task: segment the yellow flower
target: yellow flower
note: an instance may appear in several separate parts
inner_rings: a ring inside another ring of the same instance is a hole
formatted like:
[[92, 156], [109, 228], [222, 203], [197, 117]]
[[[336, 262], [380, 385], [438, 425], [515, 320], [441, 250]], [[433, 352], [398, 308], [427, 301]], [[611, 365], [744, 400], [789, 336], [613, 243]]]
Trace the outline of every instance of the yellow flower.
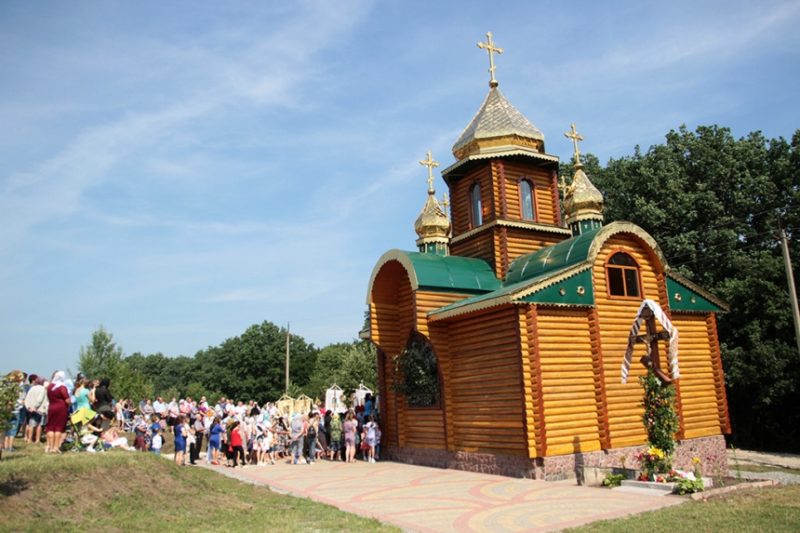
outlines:
[[692, 458], [692, 463], [696, 465], [700, 463], [701, 462], [700, 458], [695, 456], [695, 457]]

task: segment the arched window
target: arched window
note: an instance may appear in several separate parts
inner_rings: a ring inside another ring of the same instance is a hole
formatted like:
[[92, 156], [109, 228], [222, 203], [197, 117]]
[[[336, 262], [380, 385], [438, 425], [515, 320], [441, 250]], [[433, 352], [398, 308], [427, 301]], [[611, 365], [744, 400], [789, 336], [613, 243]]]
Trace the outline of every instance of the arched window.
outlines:
[[470, 202], [471, 210], [470, 212], [472, 227], [475, 228], [482, 225], [482, 214], [481, 191], [479, 183], [474, 183], [470, 189]]
[[395, 389], [406, 397], [407, 404], [411, 407], [430, 407], [440, 405], [440, 391], [438, 367], [438, 360], [431, 343], [425, 336], [413, 330], [405, 348], [395, 360], [396, 370], [401, 379], [395, 385]]
[[532, 183], [526, 179], [519, 181], [520, 203], [522, 219], [527, 220], [535, 220], [534, 196]]
[[610, 296], [615, 296], [636, 298], [640, 297], [641, 292], [640, 287], [638, 263], [628, 254], [623, 252], [617, 252], [610, 257], [606, 264], [606, 272], [607, 276], [608, 292]]

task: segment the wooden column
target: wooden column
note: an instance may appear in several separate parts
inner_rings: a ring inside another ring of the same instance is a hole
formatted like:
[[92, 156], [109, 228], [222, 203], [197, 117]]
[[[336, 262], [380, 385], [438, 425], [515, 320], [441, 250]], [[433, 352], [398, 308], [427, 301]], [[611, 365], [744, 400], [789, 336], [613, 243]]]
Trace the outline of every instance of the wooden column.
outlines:
[[721, 352], [718, 335], [716, 315], [709, 312], [706, 316], [706, 322], [711, 352], [717, 404], [720, 421], [720, 428], [724, 434], [731, 434], [731, 427], [725, 385], [724, 374], [721, 358]]
[[528, 334], [527, 307], [519, 307], [518, 334], [520, 346], [520, 358], [521, 366], [520, 370], [522, 391], [523, 391], [523, 404], [525, 416], [524, 423], [524, 429], [527, 441], [528, 456], [531, 458], [537, 457], [536, 418], [535, 414], [538, 407], [533, 395], [532, 387], [533, 377], [531, 369], [530, 350], [530, 338]]
[[537, 314], [537, 309], [535, 305], [530, 305], [527, 310], [526, 316], [527, 328], [527, 335], [529, 340], [530, 370], [532, 378], [530, 382], [532, 399], [534, 408], [535, 438], [536, 452], [539, 457], [544, 457], [547, 452], [546, 428], [544, 414], [544, 404], [540, 353], [538, 337]]
[[588, 312], [588, 316], [590, 335], [592, 350], [592, 361], [594, 373], [594, 383], [598, 425], [598, 430], [600, 442], [603, 449], [611, 449], [611, 443], [610, 428], [604, 370], [604, 364], [600, 331], [599, 317], [596, 308], [592, 307]]
[[554, 214], [557, 225], [561, 227], [563, 223], [560, 204], [558, 181], [558, 171], [554, 168], [551, 172], [550, 188]]

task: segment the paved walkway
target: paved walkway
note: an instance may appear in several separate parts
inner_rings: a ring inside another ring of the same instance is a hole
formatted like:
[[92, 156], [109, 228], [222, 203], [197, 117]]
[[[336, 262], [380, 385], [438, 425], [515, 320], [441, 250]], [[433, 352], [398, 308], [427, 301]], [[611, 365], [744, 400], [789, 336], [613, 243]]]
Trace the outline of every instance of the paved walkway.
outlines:
[[243, 468], [209, 467], [221, 473], [249, 482], [267, 485], [274, 490], [323, 502], [353, 513], [376, 518], [414, 532], [480, 532], [552, 531], [600, 520], [620, 517], [681, 503], [684, 499], [674, 496], [657, 496], [597, 488], [576, 486], [574, 481], [550, 482], [518, 479], [453, 470], [446, 470], [391, 462], [346, 464], [339, 462], [320, 461], [312, 465], [291, 465], [284, 463], [266, 466], [250, 466]]

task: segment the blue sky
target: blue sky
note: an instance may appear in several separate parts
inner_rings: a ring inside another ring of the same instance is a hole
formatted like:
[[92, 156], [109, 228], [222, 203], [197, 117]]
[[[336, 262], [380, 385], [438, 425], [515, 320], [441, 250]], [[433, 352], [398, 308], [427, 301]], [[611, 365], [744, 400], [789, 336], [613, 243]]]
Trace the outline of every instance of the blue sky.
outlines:
[[377, 258], [389, 248], [414, 249], [413, 223], [427, 195], [426, 170], [417, 163], [429, 149], [444, 168], [454, 161], [450, 148], [488, 92], [487, 57], [475, 44], [490, 30], [505, 53], [497, 59], [497, 76], [505, 96], [545, 134], [547, 151], [568, 159], [571, 145], [562, 135], [574, 121], [586, 139], [581, 148], [607, 160], [662, 141], [666, 132], [681, 125], [718, 124], [731, 127], [736, 137], [758, 129], [770, 137], [789, 136], [800, 126], [797, 90], [800, 79], [800, 2], [484, 2], [387, 2], [1, 2], [0, 13], [0, 372], [18, 367], [40, 373], [76, 366], [77, 354], [97, 326], [104, 325], [127, 352], [191, 355], [265, 320], [285, 325], [317, 345], [353, 339], [361, 326], [368, 278]]

